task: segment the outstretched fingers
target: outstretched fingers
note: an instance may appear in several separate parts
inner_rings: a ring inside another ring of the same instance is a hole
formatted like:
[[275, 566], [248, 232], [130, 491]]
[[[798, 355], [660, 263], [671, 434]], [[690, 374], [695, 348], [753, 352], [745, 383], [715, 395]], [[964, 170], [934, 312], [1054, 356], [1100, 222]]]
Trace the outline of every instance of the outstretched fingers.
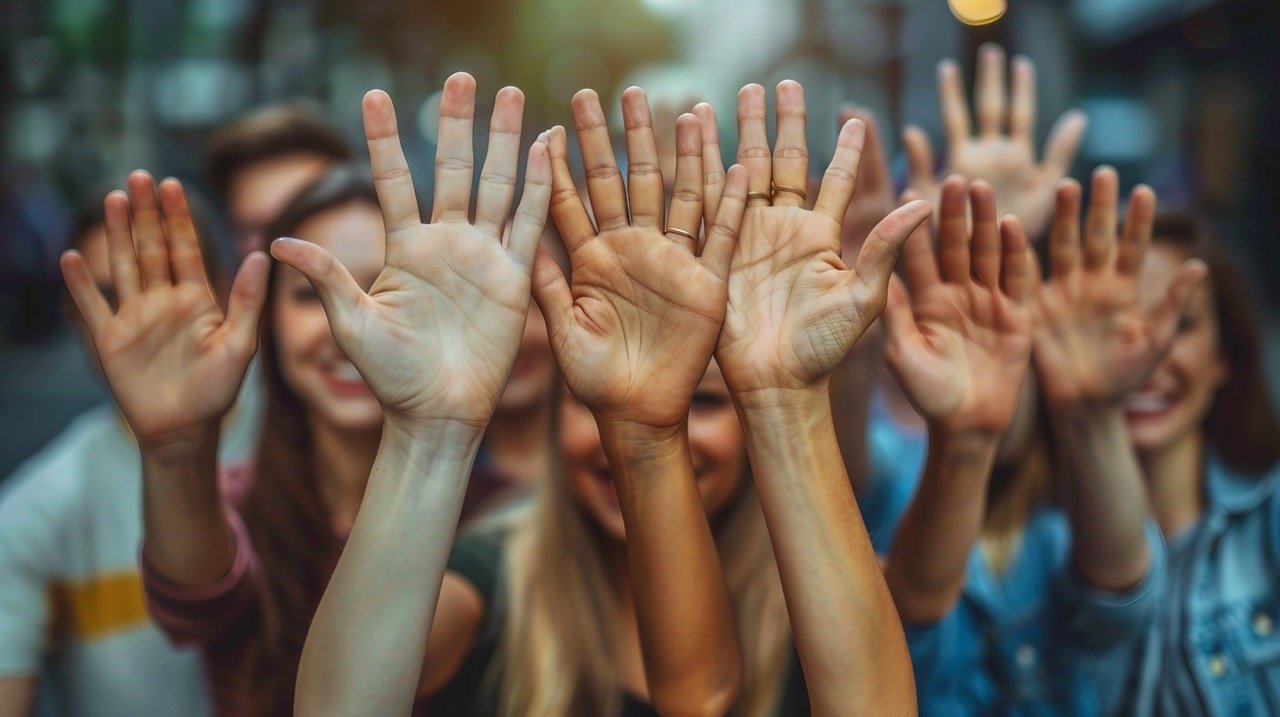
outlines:
[[106, 329], [113, 316], [110, 306], [93, 280], [83, 257], [79, 252], [72, 250], [64, 253], [60, 259], [60, 267], [73, 301], [84, 320], [95, 343], [102, 331]]
[[702, 255], [702, 262], [721, 279], [728, 279], [734, 253], [746, 205], [749, 182], [748, 171], [740, 165], [734, 165], [727, 171], [724, 189], [715, 218], [708, 228], [706, 240]]
[[726, 177], [719, 139], [716, 114], [714, 109], [709, 103], [699, 103], [692, 110], [698, 120], [701, 132], [703, 177], [703, 216], [705, 224], [709, 227], [714, 221]]
[[596, 222], [601, 231], [619, 228], [628, 225], [627, 198], [622, 179], [610, 141], [605, 115], [596, 91], [585, 89], [575, 94], [572, 100], [573, 115], [581, 149], [587, 188]]
[[389, 239], [399, 232], [421, 224], [418, 204], [407, 162], [401, 146], [395, 112], [391, 99], [386, 93], [380, 90], [372, 90], [364, 96], [362, 106], [365, 132], [370, 156], [371, 170], [387, 234]]
[[747, 168], [749, 206], [768, 206], [771, 200], [772, 162], [766, 128], [766, 108], [764, 88], [757, 84], [749, 84], [741, 89], [738, 96], [737, 116], [739, 136], [737, 163]]
[[814, 211], [831, 219], [838, 225], [842, 223], [854, 194], [858, 170], [865, 140], [865, 126], [859, 119], [851, 119], [842, 127], [833, 158], [824, 175], [814, 207]]
[[1140, 270], [1147, 250], [1151, 242], [1156, 212], [1156, 195], [1148, 185], [1140, 185], [1132, 191], [1121, 236], [1118, 244], [1117, 271], [1130, 276], [1136, 276]]
[[132, 217], [133, 238], [141, 271], [143, 287], [148, 288], [166, 285], [171, 282], [168, 242], [164, 229], [154, 180], [150, 174], [141, 169], [130, 174], [127, 181]]
[[524, 99], [523, 93], [515, 87], [506, 87], [498, 92], [490, 124], [489, 141], [485, 161], [478, 184], [475, 227], [481, 232], [495, 239], [500, 239], [508, 219], [516, 188]]
[[1000, 287], [1003, 293], [1020, 305], [1026, 305], [1031, 299], [1037, 277], [1037, 272], [1029, 242], [1020, 223], [1014, 215], [1009, 214], [1002, 219], [999, 226], [1002, 253], [1000, 271]]
[[703, 180], [701, 134], [698, 120], [695, 115], [686, 113], [679, 116], [676, 122], [676, 147], [677, 153], [674, 183], [670, 208], [665, 229], [667, 237], [695, 251], [703, 216]]
[[552, 178], [548, 142], [549, 132], [543, 132], [530, 148], [527, 161], [524, 192], [513, 219], [508, 247], [509, 254], [523, 267], [530, 270], [534, 262], [535, 253], [544, 232], [552, 189]]
[[566, 132], [562, 126], [554, 126], [547, 135], [552, 181], [549, 211], [561, 235], [567, 253], [572, 257], [577, 248], [596, 236], [595, 228], [586, 210], [568, 165]]
[[776, 87], [776, 106], [777, 140], [774, 148], [771, 170], [771, 187], [772, 203], [777, 206], [804, 207], [808, 178], [809, 158], [805, 134], [806, 126], [806, 111], [803, 87], [793, 80], [784, 80]]
[[176, 179], [168, 178], [159, 183], [159, 197], [166, 234], [169, 238], [169, 258], [175, 279], [180, 282], [189, 282], [207, 286], [209, 280], [207, 276], [197, 233], [183, 188]]
[[104, 224], [107, 237], [110, 272], [118, 303], [123, 303], [142, 291], [141, 276], [132, 231], [132, 224], [130, 216], [130, 201], [128, 195], [120, 190], [112, 190], [104, 200]]
[[460, 72], [452, 75], [445, 82], [440, 106], [438, 140], [435, 162], [435, 196], [432, 209], [432, 222], [468, 222], [474, 165], [472, 134], [475, 110], [476, 82], [470, 74]]

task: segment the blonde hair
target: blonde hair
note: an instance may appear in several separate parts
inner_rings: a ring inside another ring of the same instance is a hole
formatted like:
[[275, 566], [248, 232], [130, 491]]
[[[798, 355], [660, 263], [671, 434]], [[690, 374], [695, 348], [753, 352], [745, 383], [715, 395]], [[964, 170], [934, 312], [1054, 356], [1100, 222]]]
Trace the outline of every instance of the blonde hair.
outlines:
[[[607, 539], [573, 501], [565, 480], [554, 479], [541, 486], [533, 503], [503, 520], [506, 536], [505, 562], [497, 600], [502, 600], [503, 619], [497, 650], [485, 677], [484, 693], [497, 695], [498, 713], [504, 717], [561, 717], [565, 715], [611, 716], [620, 714], [620, 687], [615, 658], [615, 628], [618, 599], [610, 583], [600, 544]], [[744, 661], [743, 694], [733, 714], [754, 717], [772, 713], [781, 694], [792, 651], [791, 633], [779, 578], [761, 508], [748, 475], [737, 499], [713, 520], [713, 530], [735, 612]]]

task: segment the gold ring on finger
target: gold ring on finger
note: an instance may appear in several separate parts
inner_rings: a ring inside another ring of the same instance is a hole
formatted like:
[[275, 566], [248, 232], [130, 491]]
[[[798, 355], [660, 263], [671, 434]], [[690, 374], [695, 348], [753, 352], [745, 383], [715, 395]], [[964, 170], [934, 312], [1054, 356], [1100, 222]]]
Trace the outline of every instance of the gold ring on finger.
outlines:
[[802, 202], [807, 200], [807, 192], [802, 188], [792, 186], [773, 183], [772, 186], [772, 191], [774, 196], [780, 192], [784, 192], [793, 194], [799, 197]]
[[664, 231], [669, 234], [674, 234], [688, 239], [696, 244], [697, 238], [695, 235], [687, 231], [673, 227], [669, 227]]

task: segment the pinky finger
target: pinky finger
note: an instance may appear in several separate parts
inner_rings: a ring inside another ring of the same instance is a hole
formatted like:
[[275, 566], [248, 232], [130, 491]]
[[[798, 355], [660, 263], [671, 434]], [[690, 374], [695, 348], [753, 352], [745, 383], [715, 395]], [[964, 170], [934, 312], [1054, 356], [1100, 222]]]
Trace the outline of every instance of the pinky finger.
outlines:
[[692, 111], [698, 120], [702, 135], [703, 197], [703, 210], [704, 222], [708, 228], [714, 223], [720, 199], [723, 192], [726, 177], [719, 139], [716, 114], [712, 105], [704, 102], [695, 106]]
[[1022, 306], [1030, 299], [1034, 280], [1032, 276], [1033, 266], [1029, 254], [1029, 243], [1020, 222], [1011, 213], [1002, 219], [999, 227], [1002, 243], [1001, 285], [1003, 293]]
[[72, 298], [95, 340], [100, 332], [107, 326], [113, 315], [110, 307], [93, 280], [83, 257], [79, 252], [72, 250], [61, 254], [60, 267]]

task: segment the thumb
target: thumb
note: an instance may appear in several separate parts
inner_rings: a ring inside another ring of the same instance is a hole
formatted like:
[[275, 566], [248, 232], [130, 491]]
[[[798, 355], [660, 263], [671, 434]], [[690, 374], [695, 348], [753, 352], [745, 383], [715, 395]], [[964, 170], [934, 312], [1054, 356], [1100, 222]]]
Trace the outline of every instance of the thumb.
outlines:
[[916, 200], [896, 209], [877, 224], [864, 243], [854, 262], [854, 270], [859, 280], [880, 296], [886, 291], [896, 263], [906, 241], [932, 214], [932, 209], [928, 202]]
[[270, 261], [262, 251], [253, 251], [245, 258], [234, 279], [228, 303], [227, 317], [224, 323], [227, 333], [235, 343], [249, 353], [256, 347], [257, 329], [262, 308], [265, 300], [267, 280], [270, 268]]
[[1162, 353], [1166, 350], [1176, 334], [1178, 322], [1197, 287], [1201, 285], [1208, 273], [1208, 267], [1200, 259], [1190, 259], [1183, 264], [1168, 289], [1165, 295], [1150, 316], [1152, 339], [1154, 346]]
[[325, 249], [313, 243], [293, 238], [278, 238], [270, 246], [273, 257], [302, 274], [308, 279], [318, 294], [331, 326], [335, 329], [335, 336], [339, 333], [337, 329], [351, 310], [357, 307], [365, 295], [348, 270]]

